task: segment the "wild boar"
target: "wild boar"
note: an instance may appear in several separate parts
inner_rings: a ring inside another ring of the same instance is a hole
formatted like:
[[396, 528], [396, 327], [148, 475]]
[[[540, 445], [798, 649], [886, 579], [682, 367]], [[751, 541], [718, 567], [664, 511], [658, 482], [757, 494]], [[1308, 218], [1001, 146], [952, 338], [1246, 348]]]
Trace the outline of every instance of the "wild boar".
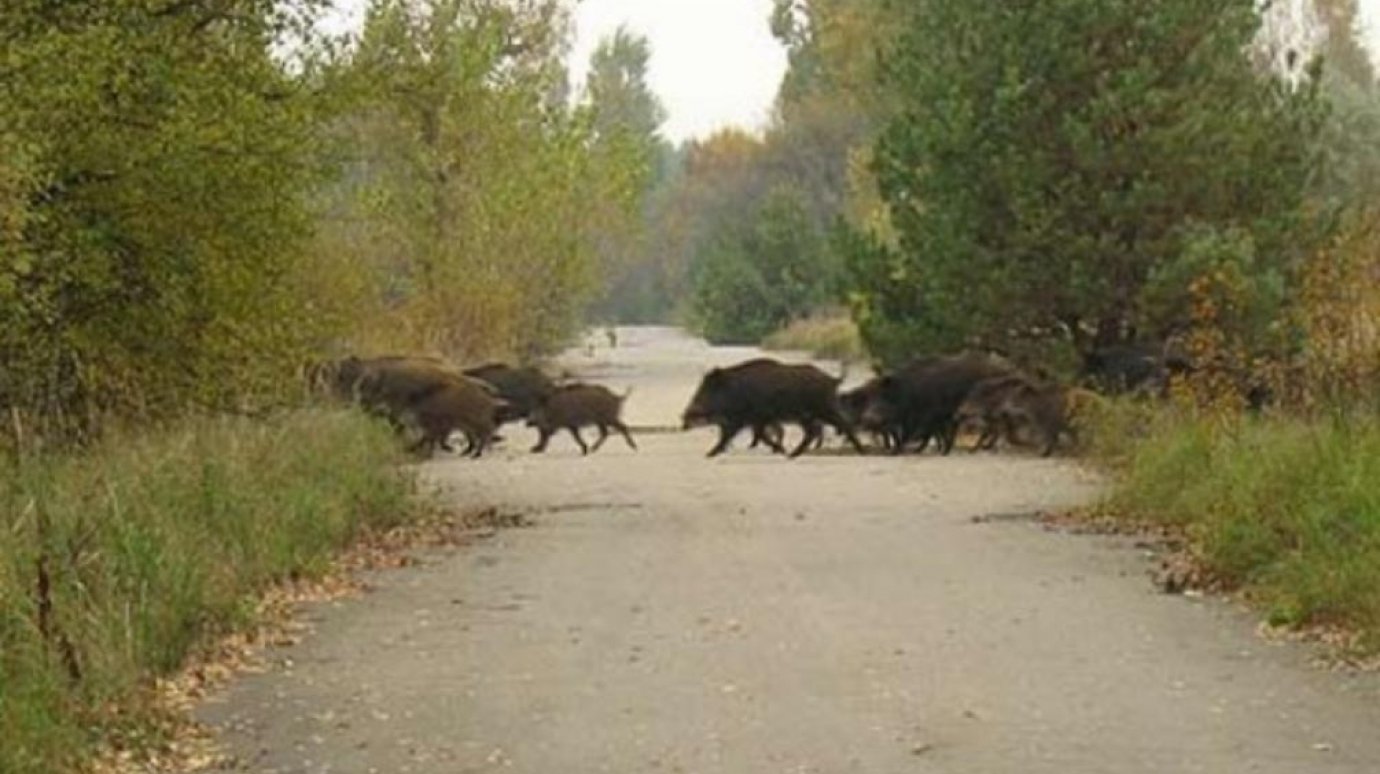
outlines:
[[863, 417], [867, 425], [888, 427], [894, 438], [893, 453], [900, 454], [914, 441], [920, 441], [919, 451], [923, 451], [933, 439], [942, 453], [947, 454], [952, 450], [957, 430], [957, 410], [974, 385], [985, 379], [1011, 374], [1015, 371], [1006, 363], [986, 355], [965, 354], [918, 361], [895, 373], [881, 377], [876, 393]]
[[[554, 434], [562, 429], [567, 430], [580, 447], [582, 454], [587, 454], [600, 448], [608, 437], [610, 428], [620, 433], [630, 447], [636, 451], [637, 446], [628, 429], [621, 419], [621, 411], [629, 393], [619, 396], [603, 386], [577, 383], [561, 386], [547, 396], [532, 412], [526, 424], [538, 430], [539, 440], [531, 450], [534, 454], [543, 452]], [[579, 433], [580, 429], [589, 426], [597, 428], [599, 435], [591, 448]]]
[[839, 398], [840, 408], [844, 416], [856, 429], [870, 433], [875, 441], [884, 449], [891, 449], [896, 441], [890, 426], [878, 416], [872, 416], [873, 422], [868, 422], [868, 409], [877, 398], [882, 382], [881, 377], [874, 377], [859, 387], [840, 393]]
[[771, 426], [786, 423], [800, 424], [805, 436], [789, 456], [796, 458], [820, 439], [825, 424], [835, 427], [859, 453], [864, 451], [850, 424], [843, 416], [838, 405], [837, 388], [841, 380], [830, 376], [812, 365], [787, 365], [768, 358], [757, 358], [730, 367], [713, 369], [704, 376], [682, 417], [684, 429], [711, 424], [719, 426], [720, 438], [707, 455], [712, 457], [723, 453], [739, 432], [750, 427], [766, 441]]
[[538, 368], [527, 366], [519, 367], [501, 363], [491, 363], [465, 370], [463, 374], [491, 385], [499, 397], [509, 405], [500, 419], [501, 423], [528, 418], [540, 403], [557, 388], [553, 380]]
[[973, 386], [957, 411], [956, 416], [957, 425], [960, 430], [967, 428], [978, 432], [979, 436], [972, 449], [973, 452], [992, 449], [1003, 436], [1010, 441], [1014, 436], [1014, 428], [1011, 423], [1011, 417], [1004, 411], [1008, 397], [1015, 392], [1032, 386], [1031, 381], [1022, 375], [1011, 374], [982, 380]]
[[454, 431], [461, 431], [467, 439], [466, 455], [475, 458], [482, 456], [493, 436], [504, 402], [476, 381], [446, 373], [440, 380], [436, 388], [415, 401], [405, 412], [421, 430], [422, 436], [412, 447], [414, 451], [423, 450], [429, 455], [438, 447], [449, 450], [448, 439]]

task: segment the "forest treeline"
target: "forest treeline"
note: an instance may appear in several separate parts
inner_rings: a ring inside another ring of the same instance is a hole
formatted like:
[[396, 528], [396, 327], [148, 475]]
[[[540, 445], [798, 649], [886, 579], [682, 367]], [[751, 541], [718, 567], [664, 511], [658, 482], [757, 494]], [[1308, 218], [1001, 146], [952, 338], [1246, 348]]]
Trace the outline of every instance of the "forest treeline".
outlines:
[[1067, 373], [1091, 349], [1137, 342], [1171, 343], [1185, 350], [1209, 348], [1227, 370], [1250, 370], [1263, 361], [1296, 369], [1338, 356], [1338, 341], [1375, 364], [1371, 297], [1362, 298], [1377, 255], [1375, 207], [1380, 186], [1380, 96], [1370, 55], [1361, 44], [1354, 0], [1319, 0], [1305, 19], [1263, 12], [1250, 0], [1216, 3], [1176, 0], [1152, 4], [1070, 0], [1035, 5], [882, 0], [777, 0], [772, 29], [789, 51], [790, 65], [769, 126], [761, 136], [731, 130], [669, 149], [647, 204], [647, 244], [613, 293], [613, 310], [624, 319], [641, 319], [673, 307], [714, 341], [752, 341], [823, 308], [842, 308], [856, 322], [872, 358], [893, 365], [921, 353], [985, 348]]
[[666, 114], [647, 85], [648, 41], [621, 30], [595, 51], [586, 87], [572, 95], [570, 6], [557, 0], [374, 0], [353, 41], [321, 33], [322, 1], [135, 0], [80, 5], [19, 0], [0, 9], [0, 67], [0, 398], [7, 435], [80, 435], [107, 416], [156, 416], [189, 408], [251, 412], [279, 402], [306, 361], [351, 352], [424, 351], [463, 361], [498, 355], [527, 360], [558, 348], [586, 319], [688, 322], [715, 341], [754, 341], [823, 309], [852, 316], [873, 359], [894, 363], [916, 353], [976, 346], [1059, 366], [1092, 347], [1134, 340], [1208, 340], [1240, 369], [1259, 359], [1297, 362], [1313, 326], [1365, 338], [1355, 280], [1374, 262], [1380, 104], [1371, 58], [1358, 41], [1355, 0], [1318, 0], [1313, 18], [1281, 23], [1247, 0], [1211, 4], [1172, 0], [1147, 11], [1135, 3], [1065, 0], [1039, 8], [882, 0], [778, 0], [770, 21], [790, 60], [769, 124], [761, 134], [732, 129], [674, 146], [657, 133]]
[[572, 35], [569, 4], [555, 0], [374, 0], [356, 40], [322, 34], [325, 3], [258, 0], [123, 0], [79, 4], [16, 0], [0, 8], [0, 385], [6, 432], [21, 436], [81, 436], [108, 417], [154, 418], [188, 410], [256, 412], [298, 387], [304, 362], [350, 352], [425, 351], [464, 361], [487, 356], [530, 357], [554, 350], [575, 330], [608, 270], [604, 262], [639, 227], [638, 208], [654, 161], [649, 131], [620, 120], [627, 41], [608, 41], [594, 57], [603, 81], [573, 96], [565, 58]]

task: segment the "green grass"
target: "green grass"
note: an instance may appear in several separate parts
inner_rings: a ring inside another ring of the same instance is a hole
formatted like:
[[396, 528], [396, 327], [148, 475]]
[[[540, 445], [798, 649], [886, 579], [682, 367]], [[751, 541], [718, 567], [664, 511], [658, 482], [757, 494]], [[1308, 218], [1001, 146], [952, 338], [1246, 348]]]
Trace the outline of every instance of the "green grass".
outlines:
[[1370, 415], [1307, 420], [1288, 418], [1211, 420], [1170, 410], [1122, 409], [1099, 425], [1100, 450], [1119, 474], [1119, 485], [1110, 502], [1112, 511], [1134, 519], [1181, 527], [1209, 570], [1227, 587], [1240, 589], [1263, 607], [1271, 623], [1294, 626], [1339, 625], [1361, 633], [1369, 647], [1380, 645], [1380, 420]]
[[779, 351], [787, 350], [808, 352], [814, 357], [852, 362], [865, 360], [866, 354], [858, 328], [845, 311], [824, 313], [794, 321], [786, 327], [768, 336], [762, 343], [763, 349]]
[[[334, 553], [369, 529], [390, 527], [414, 514], [411, 483], [397, 471], [397, 444], [384, 429], [350, 412], [307, 411], [267, 422], [207, 418], [149, 434], [117, 434], [85, 452], [4, 460], [0, 476], [0, 740], [0, 772], [55, 772], [77, 769], [103, 734], [138, 734], [142, 690], [152, 677], [176, 670], [197, 647], [250, 622], [253, 597], [278, 580], [322, 573]], [[40, 594], [40, 566], [46, 568], [49, 590]]]

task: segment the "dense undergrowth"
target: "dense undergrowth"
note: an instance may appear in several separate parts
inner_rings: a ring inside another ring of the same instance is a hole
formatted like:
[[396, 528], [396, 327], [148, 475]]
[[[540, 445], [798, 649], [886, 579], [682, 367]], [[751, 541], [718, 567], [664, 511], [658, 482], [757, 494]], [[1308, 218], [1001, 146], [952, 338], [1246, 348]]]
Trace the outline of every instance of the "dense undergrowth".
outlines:
[[765, 338], [762, 343], [763, 348], [769, 350], [796, 350], [810, 353], [813, 357], [846, 361], [861, 361], [867, 357], [857, 325], [845, 311], [824, 313], [796, 320]]
[[0, 471], [0, 753], [0, 772], [58, 772], [78, 768], [96, 743], [115, 734], [136, 733], [143, 716], [142, 691], [153, 677], [172, 671], [215, 636], [252, 623], [253, 597], [275, 581], [323, 573], [333, 553], [366, 531], [390, 527], [412, 515], [410, 481], [397, 472], [398, 446], [387, 430], [348, 412], [306, 411], [263, 422], [224, 418], [189, 420], [167, 430], [113, 435], [82, 453], [41, 454], [7, 461]]
[[1293, 626], [1339, 626], [1359, 633], [1368, 649], [1380, 646], [1380, 451], [1380, 419], [1369, 413], [1340, 413], [1318, 417], [1219, 417], [1178, 409], [1123, 406], [1104, 418], [1097, 442], [1099, 456], [1111, 462], [1119, 481], [1109, 509], [1120, 517], [1182, 529], [1194, 556], [1222, 588], [1239, 590], [1265, 610], [1270, 623]]

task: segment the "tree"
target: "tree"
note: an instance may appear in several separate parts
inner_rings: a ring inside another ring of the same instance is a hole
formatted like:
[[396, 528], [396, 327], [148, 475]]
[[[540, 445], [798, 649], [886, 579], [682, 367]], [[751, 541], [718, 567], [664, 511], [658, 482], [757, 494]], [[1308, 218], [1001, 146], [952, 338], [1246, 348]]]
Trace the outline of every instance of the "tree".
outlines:
[[574, 331], [600, 280], [599, 240], [636, 210], [639, 162], [624, 155], [604, 153], [594, 132], [595, 118], [587, 108], [572, 108], [561, 99], [567, 74], [561, 61], [569, 25], [563, 4], [554, 0], [376, 0], [369, 9], [360, 46], [339, 64], [337, 76], [354, 97], [335, 128], [341, 152], [351, 161], [339, 184], [330, 191], [320, 252], [333, 256], [343, 272], [355, 272], [360, 322], [349, 341], [352, 349], [431, 350], [461, 360], [500, 355], [531, 358], [560, 347]]
[[712, 343], [753, 343], [829, 301], [836, 291], [835, 277], [826, 261], [823, 237], [811, 221], [803, 195], [791, 188], [772, 189], [749, 219], [721, 232], [703, 247], [694, 271], [694, 309], [697, 326]]
[[893, 360], [923, 351], [973, 345], [1008, 346], [1030, 336], [1064, 336], [1081, 347], [1174, 330], [1178, 303], [1147, 305], [1146, 284], [1185, 254], [1186, 243], [1208, 230], [1233, 234], [1233, 244], [1248, 243], [1268, 268], [1284, 271], [1304, 248], [1302, 202], [1316, 161], [1314, 144], [1322, 112], [1313, 79], [1296, 86], [1254, 68], [1245, 53], [1261, 21], [1253, 2], [1202, 3], [1195, 0], [1167, 0], [1150, 6], [1125, 0], [1054, 0], [1042, 4], [923, 2], [893, 3], [901, 32], [882, 70], [882, 89], [897, 109], [875, 145], [874, 167], [897, 239], [895, 246], [875, 240], [853, 258], [859, 314], [870, 347]]
[[621, 210], [604, 219], [597, 247], [610, 280], [595, 313], [603, 317], [629, 321], [645, 321], [663, 312], [665, 304], [655, 287], [657, 257], [649, 248], [650, 228], [654, 191], [669, 184], [676, 161], [673, 148], [658, 135], [667, 113], [646, 81], [652, 51], [646, 39], [621, 28], [601, 42], [592, 55], [586, 88], [585, 109], [592, 115], [596, 161], [613, 175], [624, 174], [620, 183], [638, 202], [637, 212]]
[[666, 118], [666, 112], [659, 99], [651, 90], [646, 80], [651, 56], [651, 48], [648, 40], [621, 27], [610, 36], [602, 40], [592, 55], [587, 83], [588, 101], [593, 114], [595, 133], [600, 139], [622, 134], [652, 146], [659, 141], [659, 131]]
[[6, 201], [0, 224], [0, 407], [58, 434], [81, 434], [110, 413], [158, 416], [190, 406], [242, 409], [281, 390], [293, 368], [325, 331], [326, 317], [303, 302], [301, 252], [309, 231], [307, 194], [321, 178], [311, 152], [316, 110], [305, 59], [290, 73], [272, 51], [285, 35], [311, 26], [292, 9], [260, 0], [213, 4], [118, 1], [74, 4], [16, 0], [0, 8], [0, 34], [6, 53], [0, 64], [0, 197]]

